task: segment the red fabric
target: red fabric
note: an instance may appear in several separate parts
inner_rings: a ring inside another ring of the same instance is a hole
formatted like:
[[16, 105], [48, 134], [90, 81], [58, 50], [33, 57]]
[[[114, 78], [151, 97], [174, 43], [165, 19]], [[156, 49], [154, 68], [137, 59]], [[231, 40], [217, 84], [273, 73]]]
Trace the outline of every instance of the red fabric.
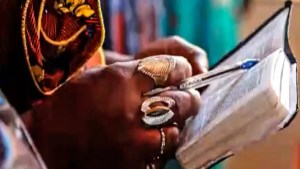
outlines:
[[125, 43], [125, 36], [124, 32], [125, 26], [125, 19], [123, 15], [121, 14], [117, 14], [113, 19], [114, 30], [113, 33], [114, 34], [113, 45], [116, 51], [120, 53], [125, 53], [126, 51], [124, 41]]
[[26, 22], [27, 29], [26, 30], [27, 40], [32, 53], [34, 53], [35, 56], [39, 65], [42, 65], [42, 56], [41, 49], [38, 36], [37, 33], [36, 21], [34, 11], [32, 1], [29, 6], [28, 13], [28, 18]]

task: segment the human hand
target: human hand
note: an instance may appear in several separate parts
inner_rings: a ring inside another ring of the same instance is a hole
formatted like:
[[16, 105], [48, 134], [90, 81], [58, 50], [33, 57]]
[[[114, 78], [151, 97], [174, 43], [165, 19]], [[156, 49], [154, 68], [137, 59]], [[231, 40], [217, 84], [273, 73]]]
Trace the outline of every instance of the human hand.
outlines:
[[[40, 104], [35, 107], [31, 115], [31, 124], [29, 128], [35, 142], [42, 156], [49, 168], [57, 169], [76, 168], [83, 168], [88, 169], [92, 168], [141, 169], [145, 169], [152, 164], [161, 169], [167, 159], [174, 155], [175, 150], [178, 143], [180, 131], [183, 127], [187, 118], [197, 113], [200, 103], [200, 96], [198, 92], [194, 90], [186, 91], [170, 91], [159, 94], [160, 96], [170, 98], [175, 101], [175, 105], [171, 109], [175, 115], [168, 123], [157, 128], [148, 127], [141, 121], [144, 115], [141, 111], [141, 105], [147, 98], [142, 95], [156, 87], [152, 78], [136, 69], [141, 61], [136, 60], [134, 61], [117, 63], [104, 67], [95, 67], [87, 70], [70, 81], [53, 95]], [[179, 57], [172, 57], [175, 64], [174, 69], [169, 72], [163, 86], [176, 85], [182, 80], [192, 75], [191, 67], [185, 58]], [[165, 140], [165, 146], [163, 146], [163, 153], [158, 160], [153, 161], [153, 158], [160, 155], [163, 137], [161, 131], [162, 128]], [[171, 58], [170, 56], [156, 56], [157, 61], [162, 61]], [[174, 121], [178, 124], [173, 125]]]

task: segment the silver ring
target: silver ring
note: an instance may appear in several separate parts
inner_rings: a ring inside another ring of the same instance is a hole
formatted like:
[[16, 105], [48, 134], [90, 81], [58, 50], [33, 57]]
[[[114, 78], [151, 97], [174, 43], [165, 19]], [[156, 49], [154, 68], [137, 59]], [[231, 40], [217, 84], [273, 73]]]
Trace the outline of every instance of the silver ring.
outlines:
[[164, 154], [164, 150], [166, 145], [166, 137], [162, 127], [160, 130], [161, 138], [161, 144], [160, 151], [160, 155], [163, 155]]
[[160, 127], [161, 142], [159, 155], [152, 160], [156, 161], [154, 160], [159, 160], [161, 156], [163, 156], [165, 151], [166, 143], [166, 138], [165, 134], [162, 127], [161, 129]]
[[166, 103], [168, 108], [170, 109], [171, 108], [175, 105], [175, 101], [172, 98], [168, 97], [154, 96], [156, 97], [153, 97], [146, 99], [143, 103], [141, 107], [141, 111], [146, 114], [150, 111], [151, 111], [150, 105], [157, 102], [162, 102]]
[[[144, 101], [141, 107], [141, 111], [145, 114], [144, 115], [142, 118], [143, 122], [148, 125], [151, 126], [158, 126], [163, 124], [169, 121], [174, 116], [174, 112], [170, 109], [175, 105], [175, 101], [172, 99], [173, 98], [156, 96], [157, 97], [152, 97]], [[153, 108], [150, 107], [151, 103], [152, 104], [157, 102], [162, 102], [167, 104], [167, 107], [163, 106], [157, 106]]]
[[146, 165], [146, 169], [156, 169], [156, 168], [155, 164], [151, 163]]

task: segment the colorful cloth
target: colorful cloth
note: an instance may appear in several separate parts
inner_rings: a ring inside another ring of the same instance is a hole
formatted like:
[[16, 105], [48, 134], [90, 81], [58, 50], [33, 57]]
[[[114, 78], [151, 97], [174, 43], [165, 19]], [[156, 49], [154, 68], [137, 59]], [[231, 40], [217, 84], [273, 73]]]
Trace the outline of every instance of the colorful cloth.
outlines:
[[[71, 76], [78, 72], [86, 62], [97, 50], [102, 44], [104, 35], [102, 35], [104, 26], [100, 15], [100, 5], [99, 1], [92, 0], [78, 1], [72, 1], [68, 4], [64, 1], [16, 0], [0, 0], [0, 12], [1, 16], [5, 16], [9, 13], [9, 17], [3, 17], [1, 21], [0, 33], [1, 37], [0, 48], [1, 63], [0, 74], [1, 78], [0, 82], [0, 86], [6, 93], [12, 105], [14, 105], [18, 111], [23, 112], [27, 110], [29, 105], [35, 100], [37, 100], [45, 95], [50, 95], [56, 90], [69, 80]], [[15, 97], [18, 93], [22, 93], [22, 95]], [[26, 107], [23, 100], [26, 100]]]

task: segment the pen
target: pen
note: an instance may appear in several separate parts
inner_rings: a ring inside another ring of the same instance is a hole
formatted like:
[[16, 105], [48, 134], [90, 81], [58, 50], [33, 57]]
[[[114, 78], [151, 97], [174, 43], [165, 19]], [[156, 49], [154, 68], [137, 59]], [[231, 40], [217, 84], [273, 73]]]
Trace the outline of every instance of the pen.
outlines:
[[208, 85], [214, 81], [225, 75], [225, 74], [239, 70], [249, 70], [254, 66], [260, 61], [257, 59], [247, 59], [243, 61], [233, 65], [224, 67], [218, 68], [209, 72], [193, 76], [186, 79], [182, 81], [180, 85], [176, 86], [170, 86], [163, 88], [157, 88], [150, 91], [146, 93], [144, 93], [144, 96], [152, 96], [166, 91], [173, 90], [181, 90], [198, 89]]

